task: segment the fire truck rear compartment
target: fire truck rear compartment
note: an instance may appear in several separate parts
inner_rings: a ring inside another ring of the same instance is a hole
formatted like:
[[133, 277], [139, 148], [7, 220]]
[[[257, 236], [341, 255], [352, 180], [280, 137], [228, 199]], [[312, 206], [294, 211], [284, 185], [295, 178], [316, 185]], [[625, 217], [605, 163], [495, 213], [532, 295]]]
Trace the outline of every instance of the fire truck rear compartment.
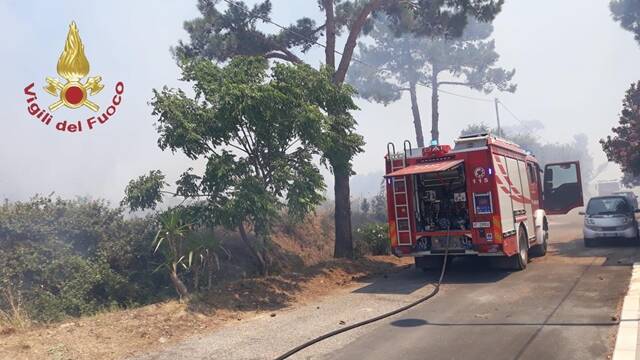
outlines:
[[416, 229], [420, 232], [447, 231], [448, 230], [469, 230], [469, 225], [468, 200], [463, 164], [449, 170], [432, 173], [417, 174], [416, 177], [415, 197], [416, 201]]
[[459, 235], [460, 231], [470, 230], [470, 222], [468, 208], [468, 196], [465, 179], [464, 164], [462, 163], [452, 168], [444, 171], [419, 174], [415, 175], [415, 189], [416, 229], [418, 233], [433, 232], [458, 232], [454, 235], [427, 235], [419, 238], [416, 245], [418, 251], [430, 250], [433, 254], [442, 251], [448, 246], [449, 250], [453, 252], [460, 252], [472, 248], [471, 238], [466, 235]]

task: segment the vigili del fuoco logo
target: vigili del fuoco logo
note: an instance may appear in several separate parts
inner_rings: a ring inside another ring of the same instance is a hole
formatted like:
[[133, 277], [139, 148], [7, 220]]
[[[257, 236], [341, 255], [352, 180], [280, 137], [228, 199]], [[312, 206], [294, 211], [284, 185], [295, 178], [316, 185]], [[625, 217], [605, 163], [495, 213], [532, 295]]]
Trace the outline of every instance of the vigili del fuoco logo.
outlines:
[[[70, 25], [63, 51], [57, 63], [57, 73], [63, 80], [52, 77], [45, 78], [47, 85], [43, 87], [46, 92], [54, 97], [53, 102], [46, 108], [39, 106], [35, 83], [30, 84], [23, 90], [27, 98], [27, 110], [30, 115], [38, 119], [43, 124], [48, 126], [53, 123], [56, 130], [72, 133], [92, 130], [101, 124], [105, 124], [109, 119], [115, 115], [118, 107], [121, 103], [124, 90], [124, 83], [120, 81], [116, 83], [111, 103], [99, 115], [101, 107], [90, 99], [104, 89], [101, 76], [88, 76], [90, 72], [90, 65], [84, 51], [84, 46], [80, 38], [78, 29], [74, 21]], [[54, 122], [54, 117], [53, 113], [62, 107], [73, 109], [85, 108], [96, 114], [83, 120], [66, 120]]]

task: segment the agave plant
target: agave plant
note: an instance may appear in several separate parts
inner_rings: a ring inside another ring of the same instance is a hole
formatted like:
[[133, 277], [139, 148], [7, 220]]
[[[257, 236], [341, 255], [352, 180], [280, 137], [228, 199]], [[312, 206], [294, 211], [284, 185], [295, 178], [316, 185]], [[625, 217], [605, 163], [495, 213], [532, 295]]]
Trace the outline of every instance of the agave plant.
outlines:
[[189, 269], [193, 259], [193, 252], [185, 253], [187, 235], [190, 233], [192, 225], [185, 222], [182, 215], [178, 209], [170, 209], [159, 216], [160, 227], [154, 239], [154, 253], [161, 251], [164, 256], [164, 262], [157, 269], [165, 268], [168, 272], [171, 280], [175, 288], [181, 299], [189, 299], [189, 292], [183, 281], [179, 278], [178, 271], [179, 268]]

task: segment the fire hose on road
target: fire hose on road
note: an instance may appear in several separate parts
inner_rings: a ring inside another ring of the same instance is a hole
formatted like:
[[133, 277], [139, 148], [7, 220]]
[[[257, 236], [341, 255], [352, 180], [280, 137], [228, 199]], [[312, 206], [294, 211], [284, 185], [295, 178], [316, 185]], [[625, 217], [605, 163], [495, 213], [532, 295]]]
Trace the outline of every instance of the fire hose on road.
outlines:
[[282, 360], [286, 359], [300, 351], [317, 343], [337, 335], [389, 317], [405, 311], [418, 305], [432, 298], [438, 293], [446, 271], [449, 250], [450, 230], [450, 224], [447, 230], [447, 238], [442, 267], [441, 269], [439, 278], [432, 291], [425, 296], [411, 303], [389, 312], [377, 316], [327, 333], [306, 342], [278, 357], [274, 360]]

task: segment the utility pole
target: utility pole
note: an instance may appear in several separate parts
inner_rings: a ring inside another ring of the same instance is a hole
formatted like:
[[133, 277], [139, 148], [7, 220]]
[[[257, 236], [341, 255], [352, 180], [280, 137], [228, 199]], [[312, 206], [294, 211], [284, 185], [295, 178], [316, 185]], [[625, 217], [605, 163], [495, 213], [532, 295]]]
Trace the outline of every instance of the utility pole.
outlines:
[[498, 98], [496, 98], [494, 99], [495, 105], [495, 109], [497, 121], [497, 126], [498, 136], [502, 136], [500, 121], [499, 110], [499, 102]]

